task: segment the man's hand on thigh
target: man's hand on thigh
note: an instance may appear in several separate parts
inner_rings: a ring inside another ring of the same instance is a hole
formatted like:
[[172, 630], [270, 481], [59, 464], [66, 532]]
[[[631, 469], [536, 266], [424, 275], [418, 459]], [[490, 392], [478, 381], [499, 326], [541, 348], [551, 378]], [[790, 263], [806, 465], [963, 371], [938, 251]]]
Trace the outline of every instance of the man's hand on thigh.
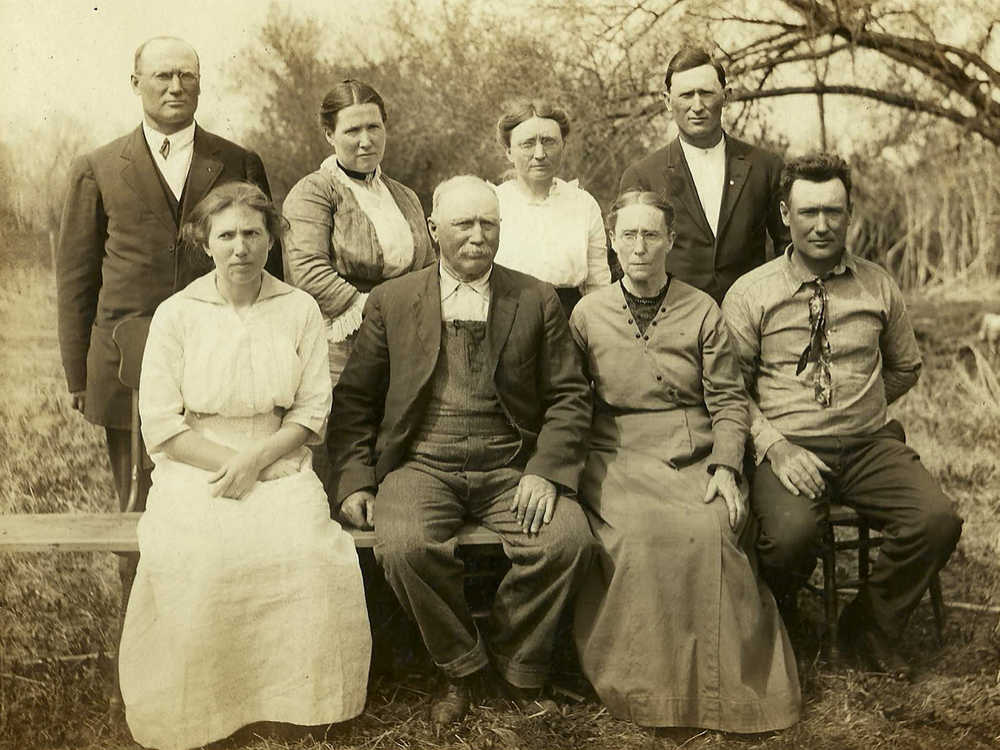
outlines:
[[543, 524], [547, 524], [551, 521], [557, 498], [557, 492], [554, 484], [543, 477], [526, 473], [519, 482], [512, 501], [511, 511], [515, 516], [524, 533], [537, 534]]
[[797, 496], [804, 495], [811, 499], [816, 499], [824, 493], [826, 486], [823, 473], [832, 473], [832, 469], [823, 462], [817, 455], [806, 449], [796, 445], [785, 439], [775, 442], [767, 451], [766, 456], [774, 473], [788, 491]]
[[375, 496], [370, 490], [359, 490], [348, 496], [341, 505], [341, 515], [351, 526], [361, 529], [372, 529], [374, 525], [374, 518]]

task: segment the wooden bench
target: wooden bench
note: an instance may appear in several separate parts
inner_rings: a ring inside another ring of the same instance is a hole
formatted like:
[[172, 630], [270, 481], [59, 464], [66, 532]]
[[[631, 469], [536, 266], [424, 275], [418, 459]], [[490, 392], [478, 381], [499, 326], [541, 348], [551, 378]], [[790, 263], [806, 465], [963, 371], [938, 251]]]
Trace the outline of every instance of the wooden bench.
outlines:
[[[134, 552], [138, 550], [136, 528], [141, 512], [126, 513], [64, 513], [0, 515], [0, 552], [79, 552], [83, 551]], [[463, 547], [500, 545], [500, 535], [479, 526], [470, 524], [461, 528], [458, 534], [458, 544]], [[352, 534], [357, 548], [372, 548], [376, 537], [373, 531], [346, 529]]]

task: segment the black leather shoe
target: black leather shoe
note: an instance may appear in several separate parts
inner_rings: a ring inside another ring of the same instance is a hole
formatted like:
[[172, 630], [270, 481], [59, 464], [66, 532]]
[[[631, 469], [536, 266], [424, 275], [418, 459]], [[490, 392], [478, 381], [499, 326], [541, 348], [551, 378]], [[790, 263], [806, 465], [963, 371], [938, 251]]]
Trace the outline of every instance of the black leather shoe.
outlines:
[[862, 632], [860, 637], [855, 642], [855, 646], [858, 656], [866, 661], [873, 671], [884, 673], [896, 679], [909, 680], [912, 676], [912, 668], [899, 652], [888, 643], [880, 634], [873, 630], [867, 629]]
[[530, 716], [539, 716], [544, 714], [559, 713], [559, 709], [556, 703], [551, 699], [543, 696], [543, 688], [521, 688], [502, 680], [503, 688], [507, 698], [522, 712]]
[[882, 673], [896, 679], [911, 679], [912, 669], [908, 663], [877, 629], [865, 625], [856, 613], [856, 608], [849, 605], [841, 615], [838, 626], [838, 644], [843, 654], [852, 654], [866, 667], [872, 671]]
[[449, 679], [442, 695], [436, 698], [430, 707], [430, 720], [437, 725], [442, 726], [457, 722], [464, 718], [470, 708], [472, 697], [471, 680], [467, 677], [455, 680]]

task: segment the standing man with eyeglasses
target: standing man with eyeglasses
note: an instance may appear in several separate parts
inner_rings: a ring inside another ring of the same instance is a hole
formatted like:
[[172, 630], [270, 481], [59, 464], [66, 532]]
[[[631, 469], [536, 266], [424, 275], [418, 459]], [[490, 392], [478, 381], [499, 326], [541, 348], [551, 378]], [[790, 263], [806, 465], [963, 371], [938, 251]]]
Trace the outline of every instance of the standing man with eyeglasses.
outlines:
[[757, 465], [752, 484], [751, 507], [761, 526], [757, 546], [762, 572], [785, 615], [794, 611], [794, 596], [815, 566], [817, 541], [831, 501], [850, 506], [883, 532], [883, 542], [867, 583], [841, 615], [842, 646], [865, 658], [876, 670], [905, 678], [910, 668], [896, 649], [904, 627], [935, 573], [944, 566], [960, 538], [962, 520], [906, 441], [902, 426], [887, 416], [887, 406], [907, 392], [918, 380], [922, 360], [899, 288], [881, 266], [851, 254], [846, 245], [851, 210], [849, 165], [833, 154], [815, 154], [790, 161], [782, 170], [780, 210], [793, 241], [785, 253], [735, 281], [721, 307], [739, 355], [750, 400], [751, 434]]
[[[62, 216], [56, 260], [59, 341], [71, 405], [89, 421], [105, 427], [111, 468], [122, 509], [126, 507], [130, 481], [130, 392], [118, 378], [120, 358], [111, 334], [117, 324], [131, 317], [150, 317], [161, 301], [210, 268], [199, 263], [205, 254], [184, 252], [177, 234], [188, 213], [215, 185], [234, 180], [250, 180], [269, 193], [265, 172], [259, 156], [200, 128], [193, 120], [200, 94], [199, 59], [194, 49], [181, 39], [158, 36], [141, 44], [135, 54], [130, 86], [143, 105], [143, 121], [134, 131], [79, 158], [72, 167]], [[134, 576], [137, 555], [120, 557], [124, 605]], [[140, 471], [137, 510], [143, 510], [149, 486], [149, 468]], [[272, 248], [267, 270], [281, 277], [280, 249]]]
[[709, 294], [719, 304], [735, 279], [765, 262], [767, 233], [778, 254], [789, 241], [778, 212], [778, 184], [782, 163], [781, 157], [737, 139], [722, 129], [722, 112], [727, 96], [725, 71], [704, 49], [683, 48], [671, 58], [665, 76], [665, 100], [680, 134], [673, 142], [626, 168], [620, 181], [620, 194], [630, 190], [646, 190], [661, 193], [674, 205], [676, 240], [666, 262], [669, 273]]

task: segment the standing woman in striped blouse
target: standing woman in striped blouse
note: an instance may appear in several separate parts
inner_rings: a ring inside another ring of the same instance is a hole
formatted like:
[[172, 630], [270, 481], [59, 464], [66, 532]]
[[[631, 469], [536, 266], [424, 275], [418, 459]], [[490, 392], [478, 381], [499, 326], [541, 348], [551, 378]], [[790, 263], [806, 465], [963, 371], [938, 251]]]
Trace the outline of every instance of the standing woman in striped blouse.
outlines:
[[[287, 195], [282, 210], [290, 226], [285, 247], [288, 281], [311, 294], [317, 300], [324, 319], [329, 346], [330, 375], [335, 386], [351, 352], [369, 291], [383, 281], [437, 262], [421, 206], [415, 192], [384, 174], [380, 166], [386, 147], [386, 110], [382, 98], [371, 86], [350, 78], [337, 83], [324, 97], [319, 114], [321, 127], [334, 152], [316, 170], [302, 178]], [[314, 449], [314, 468], [326, 485], [329, 479], [325, 444]]]

